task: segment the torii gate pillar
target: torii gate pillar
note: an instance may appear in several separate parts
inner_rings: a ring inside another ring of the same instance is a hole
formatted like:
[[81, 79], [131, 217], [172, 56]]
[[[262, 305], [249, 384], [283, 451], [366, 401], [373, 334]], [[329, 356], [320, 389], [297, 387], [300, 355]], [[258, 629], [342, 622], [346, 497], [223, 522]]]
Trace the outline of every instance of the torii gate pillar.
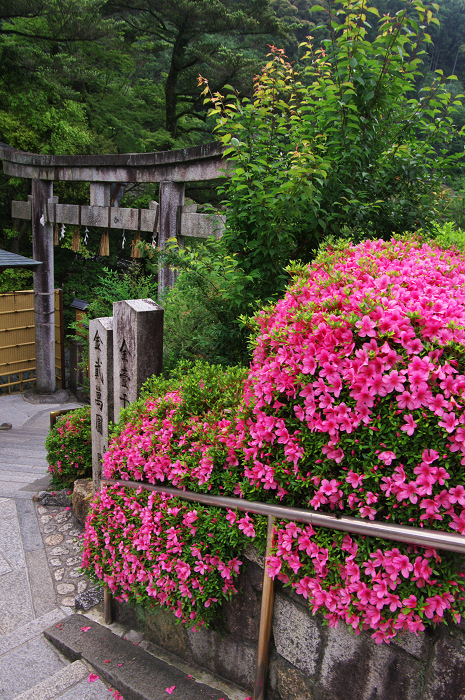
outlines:
[[53, 252], [53, 224], [48, 222], [47, 202], [53, 195], [53, 180], [32, 179], [31, 183], [32, 199], [32, 231], [33, 253], [34, 259], [43, 263], [34, 273], [34, 306], [35, 328], [36, 366], [36, 392], [40, 394], [52, 394], [56, 390], [55, 371], [55, 330], [54, 307], [54, 275]]
[[[185, 182], [162, 181], [160, 184], [159, 197], [159, 247], [164, 248], [169, 238], [178, 238], [178, 243], [181, 243], [178, 234], [178, 228], [179, 207], [184, 206]], [[175, 284], [176, 278], [176, 272], [166, 264], [164, 265], [159, 265], [158, 277], [158, 296], [160, 300], [163, 300], [164, 293]]]

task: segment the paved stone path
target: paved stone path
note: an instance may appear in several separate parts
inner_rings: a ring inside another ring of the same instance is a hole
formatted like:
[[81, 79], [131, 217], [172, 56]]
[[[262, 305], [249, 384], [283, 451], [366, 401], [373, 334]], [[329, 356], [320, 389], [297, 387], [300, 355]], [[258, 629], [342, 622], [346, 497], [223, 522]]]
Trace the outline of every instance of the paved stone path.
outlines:
[[111, 696], [106, 686], [100, 681], [88, 683], [90, 669], [81, 661], [70, 664], [42, 635], [42, 631], [58, 623], [72, 612], [75, 594], [87, 584], [79, 569], [80, 529], [73, 522], [70, 511], [63, 508], [39, 506], [32, 501], [32, 496], [49, 484], [44, 442], [49, 426], [49, 411], [78, 406], [77, 404], [55, 405], [35, 405], [27, 403], [20, 394], [0, 397], [0, 423], [12, 423], [12, 430], [0, 430], [0, 700], [106, 700]]
[[89, 588], [90, 583], [81, 569], [81, 541], [83, 537], [83, 528], [75, 521], [69, 508], [62, 508], [54, 506], [40, 506], [36, 506], [39, 526], [42, 536], [45, 552], [49, 567], [52, 573], [52, 581], [55, 591], [55, 599], [61, 607], [74, 607], [74, 600], [76, 595], [81, 594]]

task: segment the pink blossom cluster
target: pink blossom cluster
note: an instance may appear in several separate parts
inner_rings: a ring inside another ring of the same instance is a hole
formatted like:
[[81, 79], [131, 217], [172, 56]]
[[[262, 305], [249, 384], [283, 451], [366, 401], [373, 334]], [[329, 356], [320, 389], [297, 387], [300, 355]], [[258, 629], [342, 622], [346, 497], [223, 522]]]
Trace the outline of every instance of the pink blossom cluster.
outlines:
[[[94, 500], [92, 516], [87, 519], [83, 557], [83, 566], [92, 569], [94, 577], [105, 583], [119, 600], [161, 605], [170, 609], [179, 620], [187, 624], [203, 625], [212, 614], [219, 601], [237, 592], [234, 582], [243, 563], [235, 554], [235, 547], [218, 542], [217, 518], [222, 519], [222, 514], [198, 505], [187, 504], [172, 497], [138, 490], [137, 494], [120, 486], [107, 487], [103, 486]], [[247, 540], [247, 533], [236, 530], [237, 544], [242, 547]]]
[[182, 388], [157, 398], [148, 397], [139, 408], [137, 415], [125, 425], [118, 437], [111, 442], [110, 450], [104, 455], [103, 472], [106, 479], [116, 477], [128, 480], [144, 480], [153, 484], [168, 481], [173, 485], [184, 490], [188, 487], [198, 490], [210, 490], [214, 463], [221, 463], [227, 472], [230, 465], [238, 465], [233, 435], [234, 423], [222, 413], [214, 410], [207, 410], [205, 414], [185, 416], [180, 409], [182, 402]]
[[[330, 547], [319, 545], [315, 538], [316, 532], [311, 526], [299, 527], [295, 522], [280, 523], [276, 531], [276, 550], [274, 555], [268, 559], [267, 568], [270, 576], [292, 586], [298, 594], [307, 599], [314, 612], [324, 611], [326, 620], [330, 626], [336, 626], [341, 619], [354, 629], [356, 634], [360, 634], [361, 630], [374, 630], [372, 636], [377, 643], [388, 642], [401, 631], [408, 631], [417, 634], [425, 629], [425, 617], [435, 623], [441, 622], [446, 610], [459, 622], [461, 617], [455, 606], [456, 597], [444, 583], [433, 575], [433, 569], [440, 565], [441, 559], [434, 549], [423, 549], [408, 547], [405, 552], [398, 548], [370, 551], [362, 541], [362, 547], [348, 534], [339, 533], [334, 537]], [[461, 583], [451, 582], [455, 589], [464, 590]], [[332, 551], [337, 545], [337, 555]], [[412, 582], [416, 587], [412, 593]], [[307, 564], [310, 557], [311, 567]]]
[[[413, 240], [371, 241], [321, 255], [310, 267], [296, 269], [294, 281], [283, 299], [257, 316], [259, 329], [250, 370], [235, 410], [209, 406], [206, 391], [200, 403], [206, 410], [187, 411], [186, 386], [180, 381], [166, 393], [141, 400], [103, 458], [105, 477], [172, 484], [178, 487], [350, 514], [362, 518], [452, 530], [465, 535], [465, 413], [464, 408], [465, 257]], [[403, 629], [417, 632], [450, 616], [457, 620], [465, 609], [458, 555], [369, 539], [345, 535], [323, 528], [304, 528], [294, 523], [280, 523], [275, 529], [276, 547], [268, 571], [308, 599], [314, 612], [322, 611], [330, 625], [342, 620], [358, 631], [368, 628], [377, 642], [388, 641]], [[152, 519], [145, 535], [148, 549], [133, 548], [126, 553], [125, 544], [132, 536], [129, 524], [134, 513], [140, 518], [142, 496], [118, 491], [119, 507], [116, 511], [111, 489], [102, 491], [88, 525], [85, 564], [125, 598], [139, 585], [136, 559], [149, 557], [155, 577], [166, 577], [163, 555], [168, 554], [168, 535], [154, 550], [149, 528], [159, 526]], [[238, 535], [263, 543], [263, 532], [255, 526], [259, 520], [230, 511], [213, 525], [202, 541], [217, 546], [229, 530], [230, 542], [238, 546]], [[169, 560], [178, 582], [170, 593], [161, 585], [146, 595], [177, 610], [184, 621], [191, 619], [184, 606], [191, 599], [180, 590], [184, 560], [192, 573], [191, 551], [177, 552], [177, 567]], [[208, 602], [200, 588], [190, 587], [192, 598]], [[221, 587], [207, 595], [210, 600], [220, 598]], [[197, 538], [196, 521], [190, 523], [190, 536]], [[155, 502], [165, 519], [165, 500]], [[226, 568], [235, 555], [220, 558]]]
[[[397, 417], [396, 430], [387, 446], [379, 439], [378, 466], [389, 466], [396, 457], [395, 450], [429, 423], [435, 427], [447, 453], [459, 453], [461, 464], [465, 465], [465, 419], [462, 397], [465, 379], [459, 368], [454, 346], [463, 347], [465, 338], [465, 261], [460, 255], [409, 242], [371, 242], [346, 249], [341, 257], [331, 259], [331, 264], [313, 264], [308, 275], [301, 276], [271, 312], [260, 312], [258, 319], [260, 329], [246, 392], [246, 401], [253, 406], [253, 420], [247, 425], [250, 436], [245, 445], [246, 475], [256, 484], [285, 496], [286, 489], [270, 447], [281, 445], [282, 464], [297, 476], [308, 460], [303, 437], [309, 431], [325, 437], [324, 443], [319, 445], [320, 457], [337, 465], [351, 461], [343, 446], [356, 431], [380, 431], [380, 408], [387, 405]], [[415, 491], [418, 497], [431, 496], [430, 477], [416, 478]], [[321, 487], [315, 504], [331, 495], [333, 508], [338, 505], [337, 490], [327, 495]], [[306, 478], [309, 472], [304, 471], [299, 477]]]
[[46, 441], [48, 466], [48, 470], [57, 483], [61, 481], [66, 482], [84, 476], [91, 467], [90, 407], [84, 407], [74, 412], [58, 418], [56, 424], [49, 434]]
[[[457, 253], [407, 239], [387, 242], [371, 241], [323, 255], [307, 269], [299, 269], [283, 300], [258, 315], [259, 332], [245, 393], [245, 403], [250, 413], [243, 436], [244, 474], [262, 495], [274, 491], [279, 500], [316, 509], [345, 511], [358, 517], [454, 530], [465, 535], [465, 490], [462, 479], [465, 462], [465, 431], [463, 351], [465, 343], [465, 258]], [[308, 575], [307, 594], [315, 610], [327, 611], [328, 620], [334, 624], [340, 618], [360, 629], [370, 626], [377, 641], [387, 640], [400, 629], [420, 630], [426, 617], [436, 623], [451, 605], [440, 605], [432, 616], [433, 595], [410, 596], [394, 592], [399, 582], [432, 587], [431, 577], [415, 578], [418, 555], [406, 547], [398, 546], [410, 564], [394, 579], [380, 567], [376, 576], [368, 566], [372, 555], [365, 543], [358, 555], [367, 557], [357, 565], [374, 577], [347, 582], [344, 569], [339, 567], [340, 583], [329, 585], [331, 566], [314, 556], [312, 547], [287, 556], [279, 541], [271, 574], [284, 575], [302, 593], [302, 570]], [[447, 602], [455, 601], [456, 616], [464, 605], [456, 555], [443, 555], [442, 576], [436, 577]], [[323, 549], [334, 563], [341, 550], [335, 533]], [[387, 576], [390, 596], [399, 595], [400, 605], [379, 596], [379, 587]], [[321, 529], [311, 535], [312, 546], [328, 539], [328, 531]], [[361, 601], [358, 586], [364, 585], [371, 591]]]

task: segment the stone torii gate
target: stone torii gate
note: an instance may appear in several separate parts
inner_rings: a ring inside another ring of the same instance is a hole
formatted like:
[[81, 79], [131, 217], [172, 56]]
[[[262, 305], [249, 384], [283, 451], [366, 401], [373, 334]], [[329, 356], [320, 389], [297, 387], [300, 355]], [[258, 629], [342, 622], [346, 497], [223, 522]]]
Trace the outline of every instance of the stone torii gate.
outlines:
[[[0, 156], [5, 174], [15, 177], [29, 178], [31, 182], [31, 195], [28, 202], [12, 202], [12, 214], [14, 218], [31, 219], [34, 260], [42, 263], [34, 275], [36, 346], [36, 391], [40, 394], [52, 394], [55, 390], [54, 345], [54, 301], [53, 228], [55, 223], [66, 223], [153, 232], [158, 228], [158, 246], [163, 247], [169, 238], [176, 237], [180, 240], [181, 224], [183, 235], [202, 237], [214, 234], [223, 226], [222, 217], [217, 217], [216, 226], [211, 217], [193, 212], [189, 207], [184, 207], [185, 183], [214, 179], [220, 176], [226, 165], [222, 158], [224, 147], [220, 142], [173, 151], [131, 154], [66, 156], [34, 154], [20, 151], [0, 143]], [[143, 183], [160, 182], [159, 204], [153, 202], [150, 209], [110, 208], [110, 183]], [[61, 205], [53, 194], [53, 181], [79, 181], [90, 182], [90, 206]], [[159, 274], [159, 289], [164, 290], [174, 284], [174, 272], [167, 267], [161, 267]]]

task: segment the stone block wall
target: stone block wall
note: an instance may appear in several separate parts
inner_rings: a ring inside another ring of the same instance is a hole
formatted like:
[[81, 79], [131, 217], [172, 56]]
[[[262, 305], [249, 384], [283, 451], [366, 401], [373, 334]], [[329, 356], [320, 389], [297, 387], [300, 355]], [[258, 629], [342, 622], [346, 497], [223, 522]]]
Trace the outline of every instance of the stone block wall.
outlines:
[[[304, 599], [277, 583], [275, 601], [267, 691], [267, 700], [465, 700], [465, 635], [460, 626], [442, 626], [431, 632], [421, 633], [417, 636], [407, 633], [386, 644], [377, 645], [367, 632], [356, 637], [343, 622], [336, 629], [325, 626], [320, 615], [312, 615]], [[149, 611], [137, 610], [116, 603], [115, 616], [118, 621], [137, 626], [150, 641], [188, 662], [192, 662], [246, 688], [253, 696], [263, 570], [259, 558], [249, 551], [246, 570], [241, 573], [239, 584], [241, 592], [224, 606], [221, 629], [217, 631], [201, 629], [194, 631], [180, 625], [169, 611], [156, 607]]]

